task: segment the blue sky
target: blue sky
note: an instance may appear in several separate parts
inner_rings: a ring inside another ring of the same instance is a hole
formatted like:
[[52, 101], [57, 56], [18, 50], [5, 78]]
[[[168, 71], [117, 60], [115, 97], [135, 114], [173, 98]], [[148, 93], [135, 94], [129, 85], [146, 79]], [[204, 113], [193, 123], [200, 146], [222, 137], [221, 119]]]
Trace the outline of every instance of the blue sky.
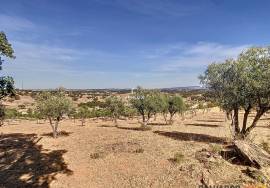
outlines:
[[9, 60], [4, 64], [2, 74], [11, 75], [15, 78], [17, 88], [21, 86], [23, 81], [24, 88], [55, 88], [61, 86], [68, 88], [130, 88], [139, 85], [150, 88], [199, 85], [198, 75], [203, 72], [208, 64], [215, 61], [221, 61], [227, 58], [235, 57], [245, 48], [255, 45], [268, 45], [270, 36], [270, 1], [265, 0], [169, 0], [39, 0], [1, 0], [0, 15], [0, 29], [6, 33], [15, 50], [16, 60]]

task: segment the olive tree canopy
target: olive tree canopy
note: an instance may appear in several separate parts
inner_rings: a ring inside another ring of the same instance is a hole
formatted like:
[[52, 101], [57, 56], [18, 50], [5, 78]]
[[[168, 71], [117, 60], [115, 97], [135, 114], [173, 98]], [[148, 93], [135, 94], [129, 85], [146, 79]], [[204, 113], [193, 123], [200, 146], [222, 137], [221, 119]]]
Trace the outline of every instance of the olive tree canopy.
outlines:
[[68, 115], [72, 108], [72, 102], [60, 91], [59, 91], [54, 94], [47, 92], [42, 93], [38, 96], [37, 101], [37, 110], [43, 117], [48, 118], [49, 121], [53, 131], [53, 135], [55, 139], [56, 138], [58, 133], [57, 131], [59, 123], [62, 119], [64, 115]]
[[[241, 53], [236, 60], [230, 59], [222, 63], [214, 63], [208, 66], [208, 67], [204, 74], [199, 77], [202, 84], [208, 88], [210, 93], [210, 98], [225, 110], [233, 112], [232, 124], [235, 135], [244, 138], [256, 127], [258, 121], [264, 113], [270, 109], [270, 47], [253, 47]], [[256, 111], [256, 114], [250, 125], [246, 122], [252, 109]], [[244, 109], [244, 115], [242, 125], [240, 127], [239, 118], [239, 111]]]

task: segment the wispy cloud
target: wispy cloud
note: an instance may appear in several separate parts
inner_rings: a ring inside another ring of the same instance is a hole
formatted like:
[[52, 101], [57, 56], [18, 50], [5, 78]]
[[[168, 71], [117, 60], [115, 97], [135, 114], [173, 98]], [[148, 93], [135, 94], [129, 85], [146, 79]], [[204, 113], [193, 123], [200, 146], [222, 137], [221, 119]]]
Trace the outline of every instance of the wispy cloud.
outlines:
[[154, 68], [154, 71], [179, 71], [187, 69], [194, 69], [194, 73], [198, 69], [200, 69], [213, 62], [217, 62], [222, 61], [228, 58], [234, 58], [238, 56], [240, 52], [252, 45], [229, 45], [214, 43], [204, 42], [200, 42], [195, 44], [187, 44], [183, 43], [153, 50], [152, 49], [152, 53], [147, 52], [149, 53], [145, 56], [153, 61], [159, 62], [156, 68]]
[[200, 6], [190, 5], [183, 3], [182, 2], [180, 6], [175, 4], [177, 3], [172, 1], [156, 0], [140, 0], [142, 1], [136, 0], [96, 0], [96, 2], [104, 4], [116, 5], [122, 7], [122, 8], [132, 12], [135, 13], [151, 16], [176, 16], [176, 17], [180, 16], [184, 16], [196, 13], [203, 8]]
[[1, 30], [8, 31], [21, 31], [25, 30], [34, 29], [36, 27], [34, 23], [29, 20], [24, 18], [20, 18], [15, 16], [11, 16], [2, 14], [0, 14], [0, 20]]

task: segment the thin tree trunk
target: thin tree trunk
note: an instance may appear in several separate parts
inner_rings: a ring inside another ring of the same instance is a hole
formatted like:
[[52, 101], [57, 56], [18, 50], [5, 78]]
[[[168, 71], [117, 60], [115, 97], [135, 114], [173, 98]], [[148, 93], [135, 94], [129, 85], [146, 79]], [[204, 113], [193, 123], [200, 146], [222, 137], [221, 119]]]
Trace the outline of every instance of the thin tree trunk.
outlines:
[[250, 106], [246, 109], [245, 110], [245, 111], [243, 119], [243, 123], [242, 127], [241, 134], [244, 134], [246, 130], [247, 124], [248, 115], [249, 115], [251, 108], [251, 106]]
[[55, 133], [55, 125], [53, 125], [53, 122], [51, 118], [47, 118], [49, 119], [49, 123], [50, 123], [52, 130], [53, 136], [55, 139], [57, 135]]
[[163, 113], [163, 116], [166, 124], [168, 124], [167, 119], [167, 113]]
[[81, 126], [84, 126], [85, 120], [83, 117], [81, 120], [82, 123]]
[[53, 132], [54, 136], [53, 134], [54, 138], [57, 138], [58, 134], [58, 128], [59, 122], [60, 121], [56, 120], [54, 130], [54, 134]]
[[176, 113], [171, 113], [170, 115], [169, 124], [172, 125], [173, 123], [173, 117], [175, 114]]
[[118, 127], [117, 117], [114, 117], [114, 121], [115, 127]]
[[145, 122], [145, 114], [144, 113], [142, 114], [143, 122]]
[[255, 118], [254, 118], [252, 123], [251, 126], [246, 129], [243, 133], [245, 137], [249, 135], [251, 131], [252, 130], [256, 127], [257, 123], [261, 117], [266, 111], [265, 109], [261, 109], [257, 111]]
[[234, 137], [237, 133], [237, 136], [240, 132], [239, 123], [239, 110], [240, 109], [236, 108], [234, 110], [233, 120], [232, 121], [232, 125], [234, 129], [233, 132], [234, 130]]

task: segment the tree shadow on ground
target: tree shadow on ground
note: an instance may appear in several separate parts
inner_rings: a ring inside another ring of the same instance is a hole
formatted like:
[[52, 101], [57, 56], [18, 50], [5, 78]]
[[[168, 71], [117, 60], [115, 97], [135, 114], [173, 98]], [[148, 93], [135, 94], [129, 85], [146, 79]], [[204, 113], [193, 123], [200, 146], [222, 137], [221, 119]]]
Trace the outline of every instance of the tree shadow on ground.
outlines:
[[10, 188], [14, 188], [18, 187], [23, 188], [30, 188], [35, 187], [48, 188], [51, 182], [56, 179], [55, 176], [59, 173], [70, 175], [72, 175], [73, 171], [69, 169], [63, 158], [63, 154], [66, 153], [66, 150], [55, 150], [51, 151], [43, 149], [41, 145], [37, 145], [37, 142], [42, 138], [38, 138], [35, 134], [27, 134], [15, 133], [13, 134], [5, 134], [0, 136], [0, 187]]
[[222, 117], [211, 117], [208, 119], [213, 120], [224, 120], [226, 118]]
[[270, 118], [268, 117], [266, 118], [262, 118], [259, 120], [268, 120], [266, 121], [270, 120]]
[[115, 128], [117, 126], [113, 125], [101, 125], [97, 127], [108, 128]]
[[216, 123], [220, 122], [224, 122], [224, 121], [216, 119], [211, 119], [213, 120], [196, 120], [199, 122], [218, 122]]
[[129, 130], [138, 131], [147, 131], [143, 129], [144, 128], [138, 127], [116, 127], [119, 129]]
[[193, 123], [191, 124], [185, 124], [183, 125], [192, 126], [196, 126], [207, 127], [216, 128], [221, 126], [219, 125], [213, 124], [215, 125], [211, 124], [203, 124], [197, 123]]
[[[58, 133], [58, 137], [64, 137], [68, 136], [74, 132], [61, 131], [59, 132]], [[40, 135], [42, 136], [53, 137], [53, 133], [51, 132], [49, 133], [44, 133]]]
[[161, 123], [156, 123], [150, 122], [152, 123], [148, 123], [148, 125], [157, 126], [169, 126], [171, 124]]
[[164, 136], [169, 137], [176, 140], [185, 141], [194, 141], [208, 143], [217, 143], [222, 144], [226, 143], [226, 139], [222, 137], [217, 137], [203, 134], [189, 133], [179, 132], [175, 131], [171, 132], [161, 131], [154, 131], [154, 133]]
[[259, 128], [265, 128], [270, 129], [270, 125], [266, 126], [256, 126]]

